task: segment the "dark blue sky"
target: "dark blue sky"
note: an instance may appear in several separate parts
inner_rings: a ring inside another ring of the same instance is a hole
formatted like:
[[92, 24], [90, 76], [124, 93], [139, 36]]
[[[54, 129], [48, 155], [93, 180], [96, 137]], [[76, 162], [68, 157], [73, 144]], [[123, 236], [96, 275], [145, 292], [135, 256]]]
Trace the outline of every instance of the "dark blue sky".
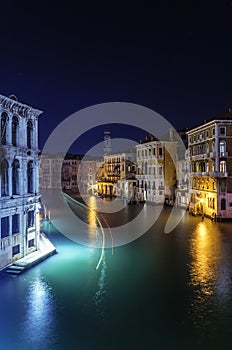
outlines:
[[[0, 19], [1, 27], [0, 82], [0, 93], [7, 96], [14, 93], [19, 100], [44, 111], [40, 118], [40, 148], [56, 125], [69, 115], [85, 107], [102, 102], [121, 101], [136, 103], [152, 108], [171, 122], [175, 128], [192, 127], [202, 121], [216, 115], [225, 113], [232, 104], [232, 32], [158, 31], [156, 26], [160, 13], [148, 8], [119, 9], [110, 8], [105, 12], [80, 8], [76, 5], [64, 5], [60, 2], [50, 2], [50, 6], [35, 8], [25, 3], [12, 2], [8, 5], [1, 5]], [[214, 7], [209, 19], [222, 29], [219, 20], [229, 24], [231, 20], [231, 2], [226, 1]], [[88, 141], [83, 140], [77, 152], [82, 152], [102, 138], [98, 131], [92, 133]], [[168, 27], [173, 11], [167, 13], [163, 10], [163, 14]], [[192, 16], [191, 21], [202, 22], [204, 18], [202, 9], [202, 18]], [[123, 130], [115, 129], [111, 135], [119, 137]], [[134, 138], [140, 136], [135, 131]], [[124, 129], [122, 136], [126, 137]]]

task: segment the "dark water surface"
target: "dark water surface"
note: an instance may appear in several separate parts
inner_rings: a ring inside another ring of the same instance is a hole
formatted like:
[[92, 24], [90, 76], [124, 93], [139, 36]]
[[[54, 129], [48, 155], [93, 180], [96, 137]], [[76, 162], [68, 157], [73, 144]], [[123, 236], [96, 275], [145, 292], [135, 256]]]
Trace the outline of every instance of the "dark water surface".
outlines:
[[[101, 253], [101, 249], [94, 249], [79, 245], [66, 238], [47, 222], [43, 224], [43, 230], [56, 246], [59, 253], [18, 277], [0, 276], [0, 349], [25, 350], [49, 350], [128, 349], [229, 349], [232, 345], [232, 223], [216, 223], [186, 214], [176, 229], [171, 234], [164, 234], [163, 229], [167, 218], [170, 213], [170, 208], [164, 208], [161, 216], [153, 227], [143, 236], [129, 244], [115, 248], [113, 256], [110, 248], [106, 250], [98, 271], [96, 267]], [[133, 210], [139, 210], [134, 206], [128, 206], [125, 213], [130, 217]], [[117, 221], [117, 215], [110, 219]]]

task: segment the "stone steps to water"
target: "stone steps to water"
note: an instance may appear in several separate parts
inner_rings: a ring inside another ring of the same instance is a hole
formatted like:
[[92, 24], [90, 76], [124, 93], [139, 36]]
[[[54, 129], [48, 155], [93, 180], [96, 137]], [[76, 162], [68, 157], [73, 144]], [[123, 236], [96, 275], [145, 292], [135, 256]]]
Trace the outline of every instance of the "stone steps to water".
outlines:
[[6, 273], [13, 274], [17, 274], [17, 275], [21, 273], [22, 273], [25, 268], [25, 266], [17, 266], [13, 264], [14, 265], [9, 266], [6, 271]]

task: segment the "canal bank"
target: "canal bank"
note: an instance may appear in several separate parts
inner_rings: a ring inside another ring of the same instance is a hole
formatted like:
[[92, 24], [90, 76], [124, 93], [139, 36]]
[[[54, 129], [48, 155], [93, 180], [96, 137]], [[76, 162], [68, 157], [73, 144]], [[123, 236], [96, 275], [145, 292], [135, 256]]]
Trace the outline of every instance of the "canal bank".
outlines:
[[39, 250], [31, 253], [26, 256], [22, 258], [17, 260], [2, 270], [1, 271], [2, 274], [9, 274], [13, 276], [16, 276], [26, 271], [34, 266], [38, 264], [42, 261], [48, 258], [56, 253], [56, 249], [54, 245], [49, 240], [46, 235], [42, 232], [41, 231], [39, 238]]
[[[188, 349], [193, 350], [224, 349], [229, 348], [232, 341], [231, 329], [232, 323], [232, 236], [231, 225], [227, 223], [214, 222], [189, 215], [185, 215], [177, 227], [169, 234], [164, 234], [163, 229], [172, 208], [165, 207], [155, 224], [143, 235], [129, 244], [115, 248], [113, 256], [111, 249], [105, 249], [104, 258], [98, 270], [96, 266], [101, 253], [100, 249], [88, 247], [73, 242], [56, 230], [54, 226], [47, 222], [43, 222], [43, 230], [59, 252], [16, 278], [4, 275], [0, 280], [0, 299], [4, 301], [0, 306], [0, 349], [29, 350], [98, 349], [126, 350], [131, 349], [184, 350]], [[133, 215], [133, 206], [128, 206], [124, 214], [129, 221]], [[116, 226], [119, 221], [117, 214], [105, 218]]]

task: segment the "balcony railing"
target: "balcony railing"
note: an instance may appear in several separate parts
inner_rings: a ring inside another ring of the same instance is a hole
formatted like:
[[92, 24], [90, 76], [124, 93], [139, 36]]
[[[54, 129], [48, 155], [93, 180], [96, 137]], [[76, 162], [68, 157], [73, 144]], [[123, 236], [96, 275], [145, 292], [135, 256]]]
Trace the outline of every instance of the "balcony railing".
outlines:
[[228, 157], [228, 152], [220, 152], [219, 156], [222, 157]]
[[211, 176], [209, 177], [222, 178], [228, 177], [228, 172], [212, 172], [208, 174]]

